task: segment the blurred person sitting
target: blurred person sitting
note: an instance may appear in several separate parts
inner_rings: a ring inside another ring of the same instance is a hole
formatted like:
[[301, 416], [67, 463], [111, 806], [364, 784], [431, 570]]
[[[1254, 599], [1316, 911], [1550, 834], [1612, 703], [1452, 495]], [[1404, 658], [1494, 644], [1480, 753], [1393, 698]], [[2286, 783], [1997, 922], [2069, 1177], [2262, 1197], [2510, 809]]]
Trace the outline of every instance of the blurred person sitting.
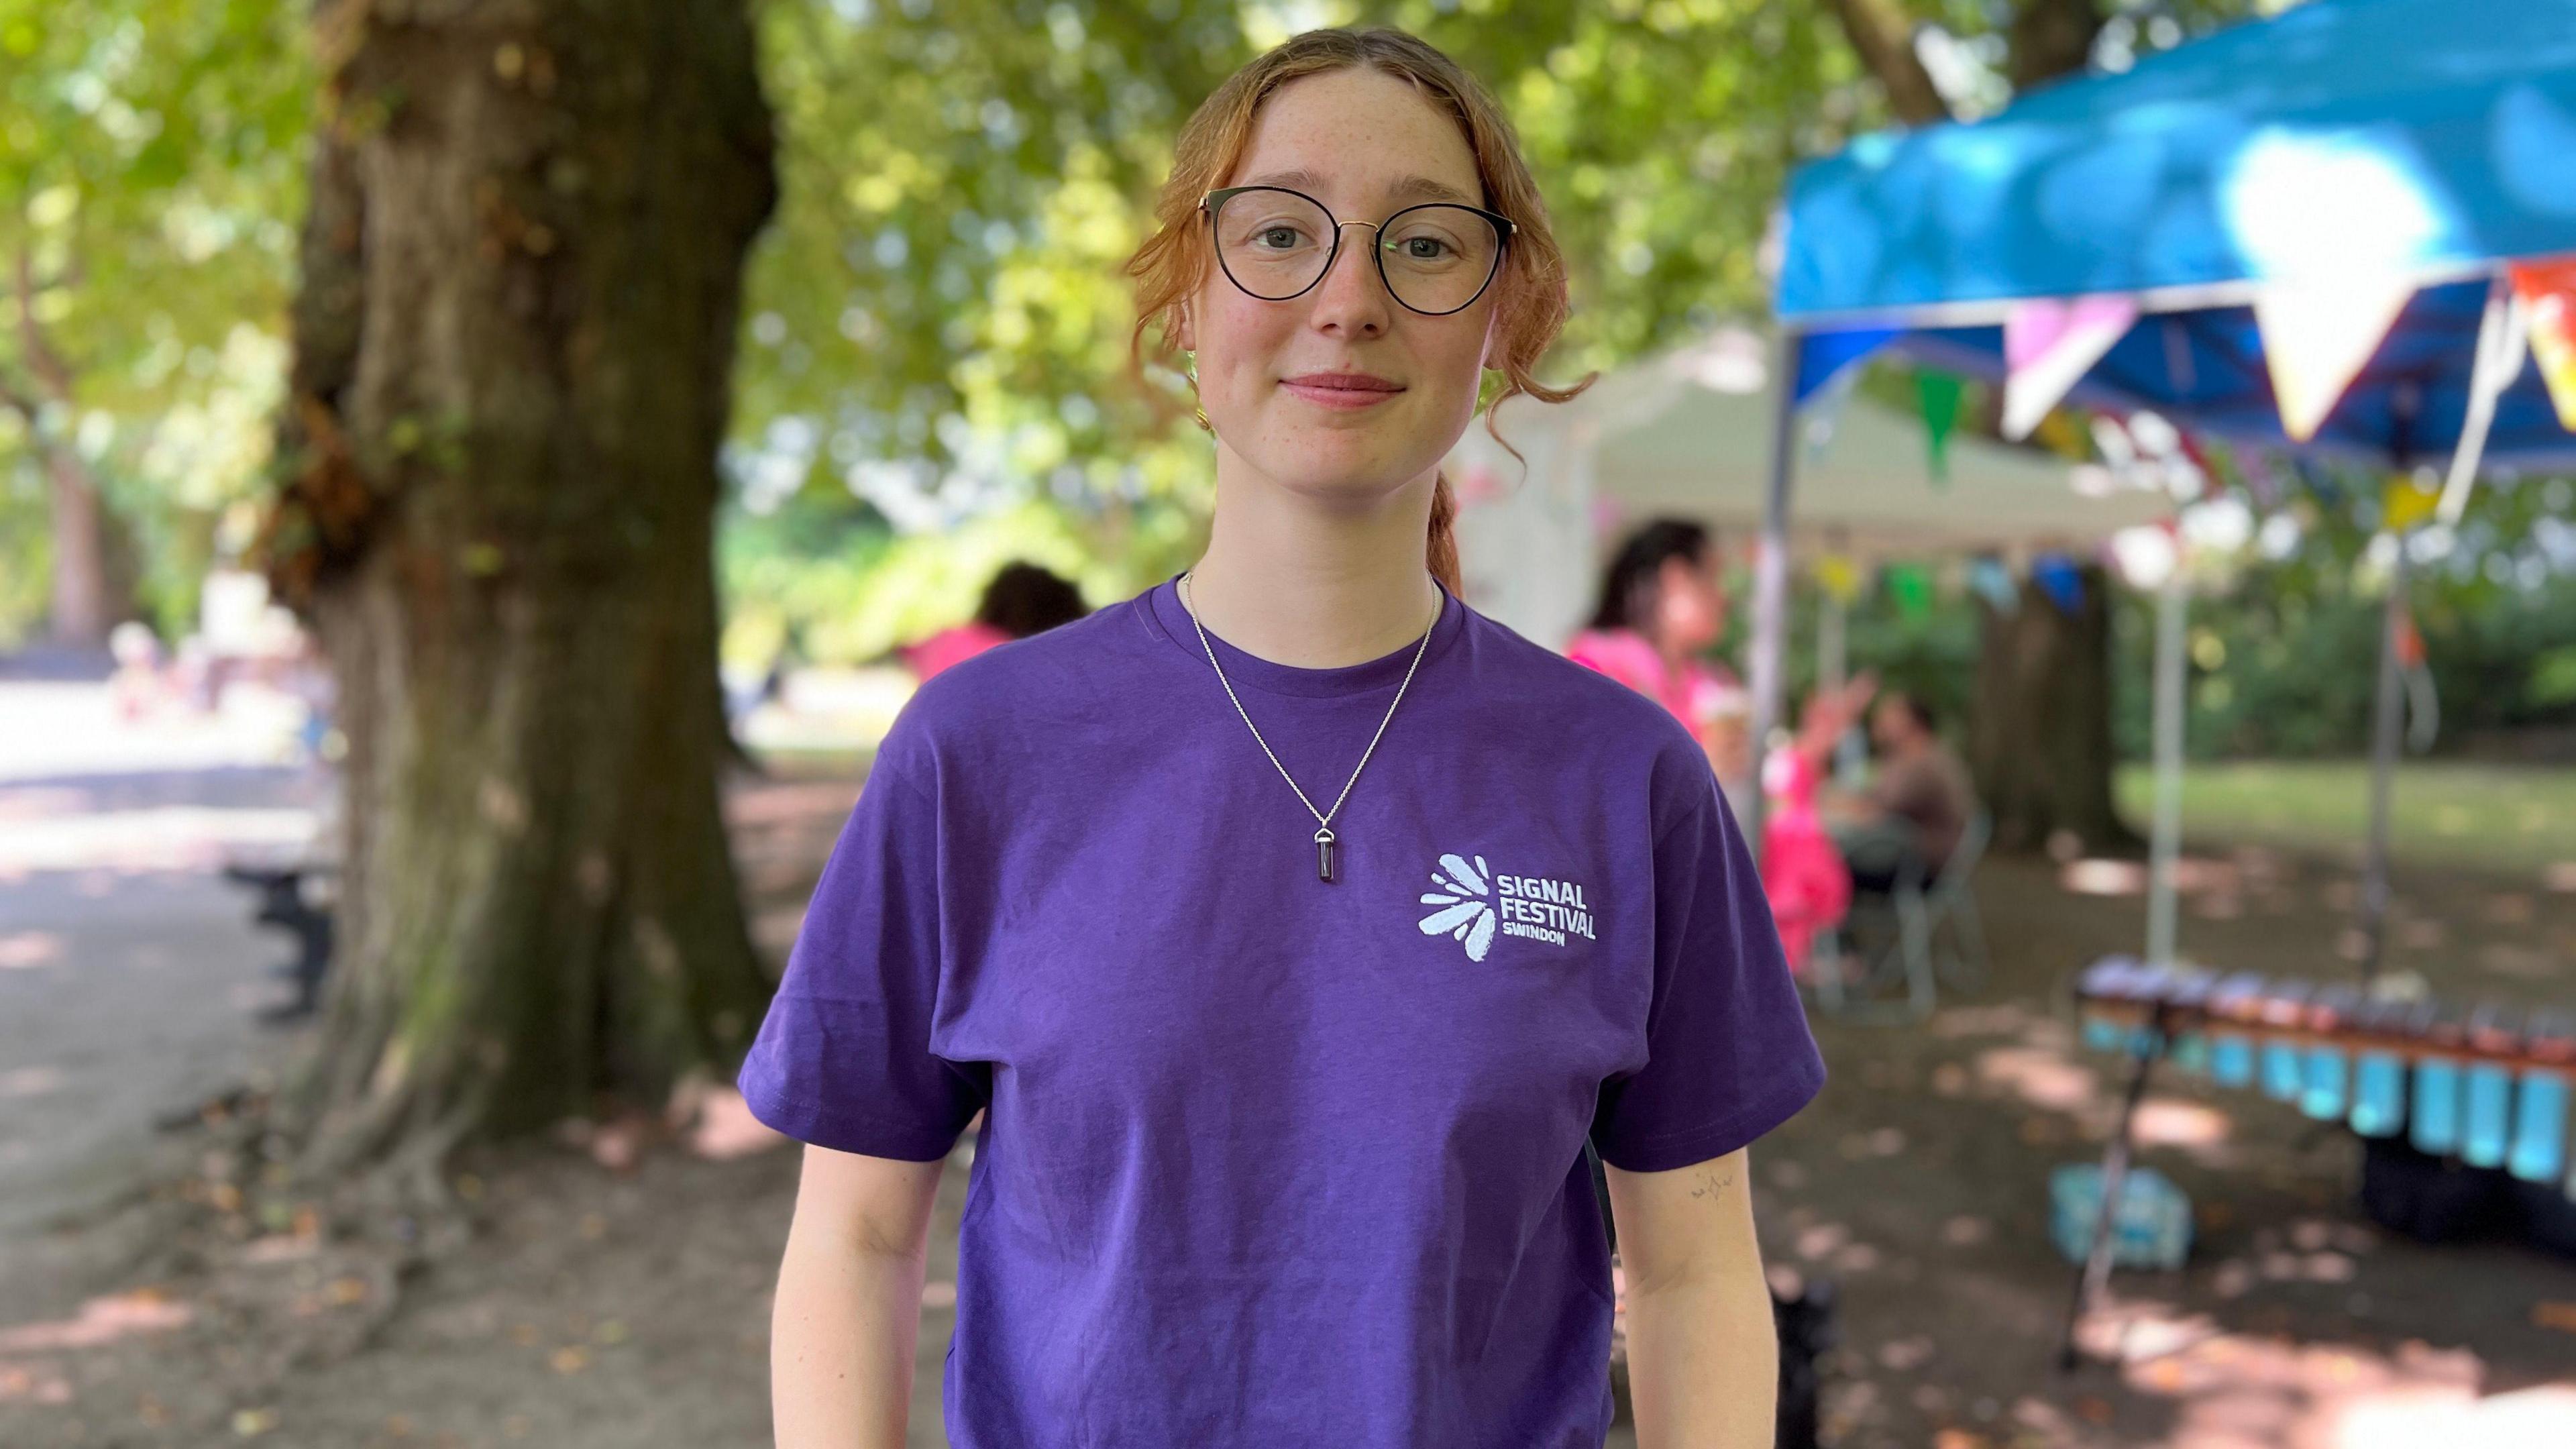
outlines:
[[1031, 636], [1082, 617], [1090, 611], [1075, 584], [1040, 566], [1019, 560], [1002, 567], [988, 583], [972, 620], [940, 631], [897, 651], [905, 665], [923, 682], [951, 666], [999, 644]]
[[1892, 890], [1910, 860], [1918, 861], [1925, 879], [1938, 874], [1954, 852], [1978, 803], [1966, 766], [1938, 733], [1938, 716], [1920, 696], [1892, 690], [1880, 698], [1871, 716], [1870, 733], [1881, 760], [1866, 792], [1828, 804], [1825, 811], [1832, 833], [1850, 867], [1854, 889], [1882, 893]]

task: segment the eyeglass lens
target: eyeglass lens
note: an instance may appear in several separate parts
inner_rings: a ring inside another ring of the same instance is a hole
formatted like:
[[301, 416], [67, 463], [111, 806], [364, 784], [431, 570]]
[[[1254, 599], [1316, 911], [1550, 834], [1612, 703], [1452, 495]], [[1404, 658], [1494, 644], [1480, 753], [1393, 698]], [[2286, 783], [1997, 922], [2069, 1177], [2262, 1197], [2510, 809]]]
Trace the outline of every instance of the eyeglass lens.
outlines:
[[[1419, 312], [1435, 314], [1457, 311], [1477, 298], [1493, 275], [1502, 246], [1494, 223], [1473, 209], [1442, 203], [1405, 208], [1373, 232], [1385, 283], [1399, 302]], [[1318, 203], [1285, 190], [1255, 189], [1229, 196], [1219, 205], [1214, 228], [1219, 260], [1234, 283], [1255, 298], [1281, 300], [1301, 294], [1319, 281], [1334, 256], [1334, 221]]]

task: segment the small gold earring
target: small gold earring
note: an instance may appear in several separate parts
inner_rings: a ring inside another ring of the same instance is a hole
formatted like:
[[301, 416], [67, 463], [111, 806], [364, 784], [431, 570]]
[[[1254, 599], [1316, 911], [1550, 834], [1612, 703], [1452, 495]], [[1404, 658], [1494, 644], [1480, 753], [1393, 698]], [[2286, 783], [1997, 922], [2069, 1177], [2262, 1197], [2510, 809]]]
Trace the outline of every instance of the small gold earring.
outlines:
[[1187, 372], [1188, 381], [1192, 391], [1194, 404], [1193, 414], [1196, 424], [1201, 430], [1213, 434], [1212, 423], [1198, 397], [1198, 382], [1195, 369], [1195, 358], [1194, 353], [1189, 356]]

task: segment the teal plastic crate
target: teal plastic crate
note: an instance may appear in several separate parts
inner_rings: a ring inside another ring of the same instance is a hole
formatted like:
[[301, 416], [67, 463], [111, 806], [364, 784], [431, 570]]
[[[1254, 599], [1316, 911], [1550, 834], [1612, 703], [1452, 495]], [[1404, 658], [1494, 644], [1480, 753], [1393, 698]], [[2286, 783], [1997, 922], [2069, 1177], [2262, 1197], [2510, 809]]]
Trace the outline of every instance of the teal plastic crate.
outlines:
[[[2170, 1269], [2182, 1267], [2188, 1256], [2193, 1233], [2190, 1200], [2170, 1180], [2152, 1168], [2132, 1166], [2124, 1176], [2112, 1234], [2113, 1261], [2116, 1266]], [[2061, 1165], [2050, 1174], [2051, 1236], [2061, 1253], [2072, 1263], [2084, 1262], [2101, 1204], [2101, 1170], [2096, 1163]]]

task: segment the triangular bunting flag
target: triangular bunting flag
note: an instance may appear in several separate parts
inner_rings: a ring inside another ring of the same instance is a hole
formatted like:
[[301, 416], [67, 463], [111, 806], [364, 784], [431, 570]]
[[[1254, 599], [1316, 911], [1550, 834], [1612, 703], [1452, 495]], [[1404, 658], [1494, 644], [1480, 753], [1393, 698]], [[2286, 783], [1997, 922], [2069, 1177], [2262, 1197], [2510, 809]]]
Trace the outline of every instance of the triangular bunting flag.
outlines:
[[2387, 479], [2382, 492], [2382, 525], [2388, 532], [2403, 534], [2434, 516], [2441, 496], [2437, 490], [2410, 476], [2400, 475]]
[[2071, 558], [2062, 554], [2048, 553], [2033, 558], [2030, 577], [2033, 583], [2062, 613], [2072, 615], [2084, 606], [2085, 593], [2081, 567]]
[[1908, 622], [1916, 622], [1930, 615], [1933, 605], [1933, 583], [1929, 573], [1922, 565], [1913, 563], [1897, 563], [1886, 566], [1884, 580], [1900, 618]]
[[2255, 297], [2254, 308], [2283, 430], [2295, 442], [2311, 440], [2414, 293], [2414, 284], [2402, 277], [2339, 277], [2273, 282]]
[[1947, 443], [1957, 421], [1963, 392], [1963, 381], [1959, 377], [1929, 369], [1920, 369], [1915, 373], [1919, 405], [1926, 429], [1927, 461], [1931, 480], [1937, 487], [1948, 483]]
[[1813, 571], [1820, 586], [1838, 604], [1848, 605], [1856, 599], [1860, 591], [1861, 575], [1857, 561], [1847, 555], [1826, 553], [1815, 560]]
[[2513, 264], [2509, 268], [2512, 285], [2527, 311], [2530, 344], [2562, 427], [2576, 433], [2576, 257], [2540, 262]]
[[1968, 579], [1971, 589], [1999, 614], [2009, 616], [2016, 611], [2019, 600], [2019, 591], [2006, 564], [1999, 558], [1991, 556], [1976, 556], [1968, 562]]
[[2090, 296], [2064, 300], [2046, 299], [2015, 303], [2005, 316], [2004, 341], [2008, 373], [2000, 429], [2005, 438], [2016, 440], [2026, 437], [2094, 363], [2127, 331], [2139, 312], [2134, 301], [2123, 296]]

